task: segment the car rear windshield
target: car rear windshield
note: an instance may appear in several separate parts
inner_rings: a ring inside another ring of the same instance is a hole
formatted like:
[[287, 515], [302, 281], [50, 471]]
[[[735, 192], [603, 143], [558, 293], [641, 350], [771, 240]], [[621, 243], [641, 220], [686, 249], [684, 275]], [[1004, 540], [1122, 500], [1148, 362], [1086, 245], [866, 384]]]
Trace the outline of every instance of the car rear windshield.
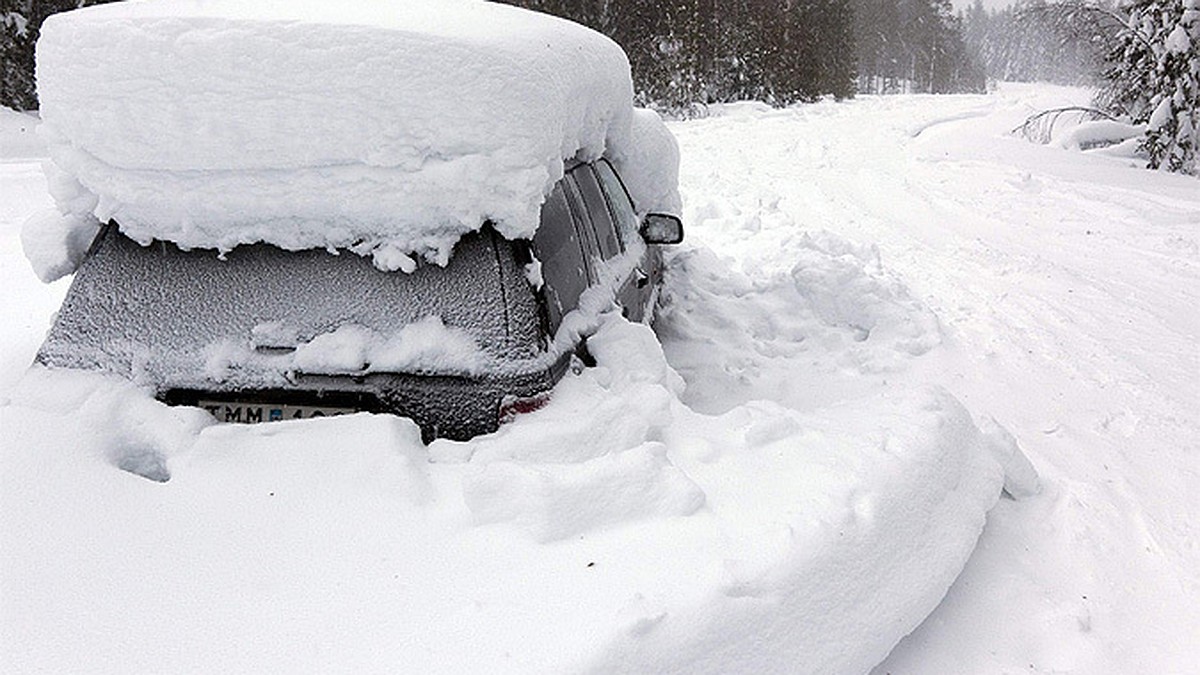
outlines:
[[290, 252], [263, 244], [239, 247], [222, 260], [211, 250], [182, 251], [173, 245], [156, 242], [144, 248], [108, 226], [81, 268], [39, 359], [56, 366], [149, 372], [156, 384], [177, 385], [196, 380], [221, 344], [255, 344], [255, 348], [286, 349], [351, 324], [387, 337], [407, 326], [435, 315], [449, 328], [465, 332], [491, 360], [501, 364], [536, 357], [543, 343], [537, 303], [509, 242], [488, 228], [461, 238], [446, 268], [423, 264], [411, 273], [381, 272], [359, 255], [312, 250]]

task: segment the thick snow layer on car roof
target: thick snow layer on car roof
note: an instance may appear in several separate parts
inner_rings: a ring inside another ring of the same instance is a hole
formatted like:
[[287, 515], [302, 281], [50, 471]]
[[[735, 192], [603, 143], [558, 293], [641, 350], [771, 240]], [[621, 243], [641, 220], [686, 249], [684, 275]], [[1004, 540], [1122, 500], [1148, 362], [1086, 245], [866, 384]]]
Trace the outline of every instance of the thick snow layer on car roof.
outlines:
[[[309, 1], [265, 2], [159, 0], [98, 6], [54, 16], [45, 22], [37, 50], [43, 136], [56, 166], [70, 178], [56, 194], [60, 212], [118, 220], [123, 231], [139, 241], [166, 240], [188, 247], [227, 249], [262, 240], [286, 248], [353, 247], [389, 269], [411, 267], [400, 254], [416, 253], [444, 262], [457, 238], [491, 218], [506, 237], [531, 236], [543, 197], [562, 174], [564, 159], [593, 159], [605, 153], [618, 162], [665, 160], [638, 155], [631, 137], [632, 90], [627, 59], [619, 46], [598, 33], [564, 20], [503, 5], [465, 0], [441, 2], [378, 0], [348, 4]], [[637, 205], [642, 212], [679, 203], [672, 184], [665, 200]], [[674, 170], [651, 167], [635, 173], [670, 177]], [[664, 190], [632, 187], [634, 194], [656, 195]], [[637, 125], [652, 141], [656, 130]]]

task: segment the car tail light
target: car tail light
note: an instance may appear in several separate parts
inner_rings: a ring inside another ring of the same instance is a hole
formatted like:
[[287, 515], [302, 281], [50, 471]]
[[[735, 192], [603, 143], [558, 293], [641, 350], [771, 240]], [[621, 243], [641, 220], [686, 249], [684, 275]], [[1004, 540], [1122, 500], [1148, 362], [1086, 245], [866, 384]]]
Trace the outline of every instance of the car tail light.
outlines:
[[499, 423], [504, 424], [513, 420], [517, 415], [531, 413], [544, 407], [550, 402], [550, 392], [543, 392], [530, 397], [505, 396], [502, 400], [499, 410]]

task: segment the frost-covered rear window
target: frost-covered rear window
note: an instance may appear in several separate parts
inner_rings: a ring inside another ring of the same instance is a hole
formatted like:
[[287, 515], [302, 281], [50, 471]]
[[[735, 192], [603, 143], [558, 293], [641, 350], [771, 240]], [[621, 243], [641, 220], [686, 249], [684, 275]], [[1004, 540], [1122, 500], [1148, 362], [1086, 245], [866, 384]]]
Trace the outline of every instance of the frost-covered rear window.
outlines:
[[[426, 263], [407, 275], [378, 271], [369, 260], [350, 254], [334, 255], [320, 249], [291, 252], [263, 244], [235, 249], [222, 261], [210, 250], [183, 251], [162, 242], [144, 248], [110, 227], [81, 271], [39, 358], [53, 365], [128, 373], [157, 385], [202, 385], [214, 381], [263, 387], [284, 374], [267, 372], [271, 354], [300, 348], [352, 331], [386, 340], [420, 325], [426, 334], [433, 329], [478, 348], [466, 364], [445, 363], [448, 372], [477, 369], [481, 363], [504, 364], [538, 357], [542, 345], [532, 291], [512, 253], [512, 244], [488, 228], [462, 238], [446, 268]], [[288, 366], [304, 364], [294, 359]]]

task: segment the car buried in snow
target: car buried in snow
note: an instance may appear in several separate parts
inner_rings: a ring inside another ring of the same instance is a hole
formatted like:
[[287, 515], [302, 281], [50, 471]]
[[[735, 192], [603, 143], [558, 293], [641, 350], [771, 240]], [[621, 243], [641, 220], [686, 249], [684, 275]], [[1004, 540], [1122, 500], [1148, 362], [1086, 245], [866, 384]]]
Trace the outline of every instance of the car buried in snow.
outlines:
[[201, 406], [222, 422], [263, 422], [362, 411], [394, 413], [414, 419], [426, 438], [464, 439], [494, 430], [503, 419], [538, 407], [577, 357], [586, 357], [586, 337], [613, 306], [634, 321], [649, 321], [662, 276], [661, 246], [681, 241], [680, 211], [677, 143], [656, 113], [635, 109], [628, 59], [616, 42], [576, 23], [498, 3], [384, 0], [356, 3], [149, 0], [103, 4], [54, 15], [43, 24], [37, 47], [41, 134], [47, 143], [56, 209], [33, 227], [25, 249], [44, 280], [76, 271], [75, 279], [36, 360], [47, 367], [98, 370], [126, 377], [169, 404]]
[[398, 414], [415, 420], [425, 438], [467, 439], [494, 430], [513, 415], [538, 409], [577, 356], [586, 360], [586, 331], [596, 312], [616, 306], [629, 320], [649, 322], [662, 276], [661, 246], [680, 242], [683, 235], [680, 219], [663, 213], [637, 217], [628, 194], [610, 161], [603, 159], [571, 166], [542, 204], [540, 225], [531, 240], [503, 238], [489, 225], [460, 239], [445, 267], [425, 263], [409, 273], [380, 271], [367, 258], [318, 250], [289, 251], [264, 243], [236, 248], [221, 259], [211, 250], [185, 250], [165, 241], [142, 247], [110, 223], [101, 230], [79, 268], [62, 307], [35, 361], [46, 366], [117, 372], [152, 386], [157, 397], [168, 404], [200, 406], [222, 422], [264, 422], [363, 411]]

